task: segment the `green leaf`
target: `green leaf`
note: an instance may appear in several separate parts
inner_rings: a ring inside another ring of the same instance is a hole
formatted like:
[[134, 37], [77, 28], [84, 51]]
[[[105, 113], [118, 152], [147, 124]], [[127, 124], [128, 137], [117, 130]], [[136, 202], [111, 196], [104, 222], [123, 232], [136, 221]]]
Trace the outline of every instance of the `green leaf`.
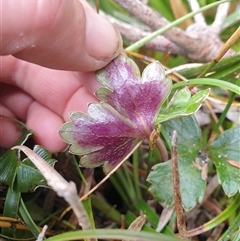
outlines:
[[91, 200], [92, 199], [88, 198], [82, 201], [82, 202], [85, 209], [87, 213], [89, 220], [90, 220], [91, 228], [94, 229], [96, 228], [95, 225], [93, 214], [93, 212]]
[[[135, 214], [128, 210], [126, 214], [124, 216], [125, 223], [126, 227], [129, 227], [131, 224], [137, 217]], [[146, 224], [142, 227], [142, 231], [155, 232], [155, 230]]]
[[216, 86], [223, 89], [228, 89], [226, 90], [232, 91], [232, 92], [237, 94], [240, 95], [240, 89], [238, 85], [230, 83], [229, 82], [217, 79], [209, 78], [198, 78], [196, 79], [189, 79], [188, 82], [182, 81], [174, 84], [172, 88], [174, 90], [184, 86], [193, 85], [203, 85], [212, 86]]
[[[28, 158], [21, 162], [18, 158], [16, 151], [8, 150], [0, 159], [0, 182], [7, 184], [11, 189], [15, 183], [15, 189], [20, 192], [27, 192], [32, 191], [36, 188], [40, 186], [47, 186], [46, 181], [42, 175]], [[56, 160], [51, 159], [51, 154], [42, 147], [37, 146], [34, 150], [37, 154], [46, 160], [49, 164], [53, 166]]]
[[32, 164], [30, 160], [27, 160], [23, 161], [19, 167], [19, 168], [16, 179], [16, 187], [19, 191], [24, 193], [30, 191], [34, 191], [35, 188], [41, 186], [47, 186], [47, 185], [46, 181], [42, 175], [36, 168], [32, 166]]
[[[16, 189], [20, 191], [21, 192], [25, 192], [34, 191], [34, 189], [40, 186], [47, 186], [47, 182], [43, 176], [31, 161], [29, 158], [25, 158], [27, 159], [24, 159], [19, 167], [19, 168], [16, 180]], [[46, 162], [52, 166], [53, 166], [56, 161], [55, 160], [51, 158], [51, 154], [47, 150], [40, 146], [35, 146], [34, 150], [33, 151], [45, 160], [48, 161]]]
[[[228, 80], [224, 77], [231, 75], [236, 78], [235, 73], [240, 71], [239, 61], [240, 55], [239, 53], [236, 53], [235, 55], [221, 59], [216, 65], [212, 67], [211, 71], [212, 72], [208, 74], [208, 78], [209, 76], [213, 76], [212, 78], [214, 77], [215, 73], [219, 73], [221, 70], [222, 75], [219, 76], [219, 79], [224, 80]], [[184, 76], [185, 78], [190, 79], [195, 78], [201, 74], [211, 63], [206, 63], [200, 66], [194, 67], [193, 68], [190, 64], [188, 68], [187, 68], [183, 66], [178, 66], [179, 70], [178, 73]], [[232, 70], [232, 66], [237, 66], [238, 64], [238, 68], [233, 71]]]
[[22, 199], [21, 198], [20, 203], [19, 212], [22, 218], [28, 227], [31, 232], [34, 236], [34, 237], [38, 237], [38, 236], [40, 232], [37, 226], [30, 215]]
[[234, 64], [233, 64], [227, 68], [223, 69], [219, 69], [213, 73], [209, 74], [208, 73], [208, 78], [211, 78], [224, 80], [228, 81], [232, 79], [236, 79], [236, 73], [239, 72], [240, 68], [239, 66], [239, 62]]
[[147, 216], [147, 220], [151, 225], [154, 229], [156, 229], [159, 222], [159, 217], [153, 209], [143, 200], [139, 200], [134, 204], [135, 208], [136, 208], [141, 212]]
[[[15, 219], [19, 216], [18, 215], [19, 204], [21, 197], [21, 193], [17, 191], [12, 188], [9, 188], [5, 199], [3, 211], [3, 216]], [[16, 238], [16, 229], [13, 227], [7, 227], [1, 229], [1, 234], [5, 236], [12, 237]]]
[[66, 241], [77, 240], [86, 238], [87, 239], [96, 238], [106, 240], [110, 240], [115, 239], [120, 240], [124, 239], [135, 240], [139, 240], [158, 241], [162, 240], [167, 241], [181, 241], [176, 237], [172, 237], [158, 233], [142, 231], [141, 232], [129, 230], [117, 229], [97, 229], [93, 230], [86, 230], [67, 232], [50, 237], [44, 240], [47, 241]]
[[4, 154], [4, 155], [0, 157], [0, 182], [7, 184], [12, 189], [19, 165], [20, 165], [20, 163], [17, 156], [15, 151], [9, 150]]
[[157, 118], [156, 124], [160, 123], [164, 121], [172, 119], [178, 117], [190, 115], [196, 112], [201, 106], [203, 102], [209, 94], [209, 89], [201, 91], [191, 97], [191, 92], [187, 89], [182, 89], [177, 93], [171, 106], [164, 110], [163, 107], [160, 111], [160, 113]]
[[235, 25], [239, 26], [240, 22], [239, 13], [238, 9], [236, 8], [234, 12], [228, 15], [225, 21], [224, 22], [222, 31], [223, 30], [228, 29], [228, 28], [233, 26]]
[[[169, 140], [171, 139], [171, 135], [174, 129], [178, 134], [178, 161], [180, 181], [180, 190], [182, 199], [182, 203], [185, 210], [189, 210], [193, 208], [197, 203], [201, 201], [204, 195], [205, 188], [206, 182], [202, 179], [201, 175], [201, 171], [197, 169], [194, 165], [195, 160], [199, 155], [199, 151], [202, 149], [201, 144], [201, 133], [197, 123], [193, 115], [188, 117], [184, 117], [163, 123], [162, 127], [168, 135]], [[172, 172], [171, 161], [169, 161], [155, 165], [149, 175], [147, 180], [152, 184], [149, 189], [153, 194], [156, 199], [161, 202], [165, 202], [169, 206], [173, 205], [174, 201], [173, 193]]]
[[232, 196], [238, 191], [240, 190], [240, 170], [236, 167], [227, 162], [230, 160], [240, 163], [240, 126], [226, 131], [220, 135], [213, 141], [209, 147], [209, 151], [208, 153], [210, 158], [215, 164], [218, 176], [219, 182], [222, 186], [225, 192], [228, 196]]

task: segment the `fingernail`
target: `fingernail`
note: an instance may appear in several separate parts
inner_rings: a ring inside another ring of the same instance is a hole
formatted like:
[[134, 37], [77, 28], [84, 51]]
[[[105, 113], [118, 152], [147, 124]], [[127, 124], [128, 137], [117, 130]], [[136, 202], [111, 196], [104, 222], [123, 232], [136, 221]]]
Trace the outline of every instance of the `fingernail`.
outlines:
[[86, 15], [86, 50], [90, 56], [96, 60], [105, 62], [109, 62], [118, 55], [119, 55], [122, 49], [122, 39], [118, 31], [105, 19], [99, 15], [95, 12], [89, 9], [85, 9]]

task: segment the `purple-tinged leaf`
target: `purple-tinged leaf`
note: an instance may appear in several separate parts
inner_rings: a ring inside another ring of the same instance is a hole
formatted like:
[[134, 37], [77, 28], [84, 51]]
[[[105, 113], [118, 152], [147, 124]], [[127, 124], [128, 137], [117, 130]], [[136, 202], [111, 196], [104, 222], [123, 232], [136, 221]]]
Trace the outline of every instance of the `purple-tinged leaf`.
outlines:
[[96, 94], [102, 103], [93, 103], [88, 106], [88, 115], [80, 112], [71, 112], [70, 117], [71, 121], [64, 124], [59, 132], [62, 138], [67, 142], [71, 144], [70, 151], [74, 154], [81, 155], [80, 164], [85, 167], [95, 167], [104, 164], [105, 171], [109, 171], [121, 161], [132, 149], [137, 138], [141, 139], [148, 138], [154, 129], [156, 117], [162, 104], [169, 94], [171, 89], [172, 84], [170, 79], [166, 77], [163, 67], [157, 62], [150, 64], [144, 71], [141, 79], [140, 72], [136, 64], [130, 59], [119, 56], [103, 69], [97, 72], [97, 76], [103, 87], [98, 90]]
[[71, 122], [65, 123], [60, 131], [60, 134], [65, 141], [71, 144], [70, 151], [75, 154], [83, 156], [80, 162], [81, 165], [87, 167], [96, 167], [108, 162], [113, 166], [117, 165], [121, 160], [132, 148], [135, 140], [138, 136], [144, 138], [132, 123], [125, 119], [115, 110], [109, 105], [105, 103], [103, 104], [96, 103], [94, 104], [90, 104], [88, 108], [88, 115], [80, 112], [72, 112], [70, 115]]
[[149, 136], [153, 129], [154, 122], [161, 106], [169, 94], [171, 89], [172, 83], [170, 79], [165, 76], [165, 71], [159, 62], [155, 62], [148, 65], [143, 72], [142, 79], [139, 78], [139, 72], [135, 63], [130, 59], [126, 59], [121, 56], [115, 59], [106, 67], [98, 72], [97, 75], [99, 81], [108, 88], [100, 88], [96, 94], [100, 100], [109, 104], [125, 117], [137, 125], [137, 127], [144, 135]]

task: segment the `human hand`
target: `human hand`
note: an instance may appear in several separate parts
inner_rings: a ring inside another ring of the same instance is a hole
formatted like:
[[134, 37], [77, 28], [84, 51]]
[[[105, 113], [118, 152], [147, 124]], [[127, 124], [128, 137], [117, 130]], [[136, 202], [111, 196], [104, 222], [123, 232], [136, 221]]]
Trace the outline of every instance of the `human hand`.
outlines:
[[[1, 63], [0, 86], [1, 93], [0, 100], [0, 114], [6, 116], [17, 118], [25, 122], [28, 128], [34, 130], [36, 135], [36, 142], [48, 149], [52, 153], [61, 151], [66, 145], [59, 136], [58, 131], [63, 122], [69, 120], [69, 111], [87, 111], [87, 103], [97, 101], [93, 94], [99, 86], [95, 78], [94, 71], [103, 67], [107, 64], [123, 50], [121, 37], [107, 21], [95, 13], [85, 0], [71, 0], [67, 1], [57, 0], [49, 0], [35, 1], [29, 0], [21, 1], [17, 0], [7, 1], [1, 0], [2, 12], [1, 24], [2, 28], [1, 37], [2, 44], [0, 54]], [[7, 148], [11, 147], [21, 135], [21, 129], [13, 122], [0, 117], [0, 146]]]

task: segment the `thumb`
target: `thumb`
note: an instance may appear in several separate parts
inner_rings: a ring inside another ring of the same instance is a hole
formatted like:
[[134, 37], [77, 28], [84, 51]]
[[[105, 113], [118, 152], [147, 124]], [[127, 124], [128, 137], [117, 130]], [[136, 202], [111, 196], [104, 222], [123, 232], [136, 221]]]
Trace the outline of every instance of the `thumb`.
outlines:
[[1, 0], [2, 10], [1, 27], [2, 25], [2, 44], [1, 55], [13, 55], [18, 58], [27, 61], [50, 68], [57, 69], [79, 71], [92, 71], [101, 68], [107, 64], [122, 51], [122, 41], [120, 35], [108, 21], [97, 14], [88, 4], [85, 0], [80, 1], [78, 0], [65, 1], [59, 0], [38, 0], [34, 1], [30, 0], [20, 1], [16, 0], [8, 1]]

